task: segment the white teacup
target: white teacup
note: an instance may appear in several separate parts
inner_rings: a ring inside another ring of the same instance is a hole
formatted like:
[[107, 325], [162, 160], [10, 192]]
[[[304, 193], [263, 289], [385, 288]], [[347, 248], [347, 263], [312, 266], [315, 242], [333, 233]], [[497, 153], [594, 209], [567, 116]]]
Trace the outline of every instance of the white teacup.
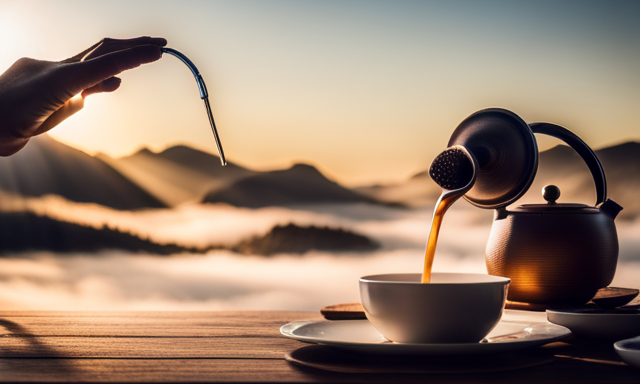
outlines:
[[388, 274], [364, 276], [360, 280], [360, 296], [367, 318], [381, 334], [391, 341], [402, 343], [473, 343], [481, 341], [495, 326], [500, 321], [506, 300], [509, 278], [480, 274], [446, 273], [432, 273], [431, 283], [421, 283], [421, 274]]

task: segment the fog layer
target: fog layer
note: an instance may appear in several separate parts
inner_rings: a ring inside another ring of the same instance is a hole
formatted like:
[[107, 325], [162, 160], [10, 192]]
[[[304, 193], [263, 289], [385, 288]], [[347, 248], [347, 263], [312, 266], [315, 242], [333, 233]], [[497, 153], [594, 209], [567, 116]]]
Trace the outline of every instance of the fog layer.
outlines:
[[[309, 252], [303, 255], [282, 254], [270, 257], [240, 255], [226, 251], [213, 251], [205, 255], [181, 254], [167, 257], [109, 251], [96, 254], [57, 254], [44, 252], [4, 255], [0, 260], [0, 307], [4, 310], [184, 310], [275, 309], [316, 310], [326, 305], [359, 301], [358, 277], [369, 274], [399, 272], [421, 273], [426, 238], [431, 216], [430, 209], [402, 210], [363, 204], [285, 208], [243, 209], [226, 206], [186, 206], [172, 210], [152, 210], [133, 213], [113, 211], [100, 207], [58, 201], [54, 203], [31, 202], [59, 217], [98, 226], [106, 223], [161, 241], [173, 241], [188, 245], [230, 244], [245, 238], [266, 232], [275, 224], [325, 225], [345, 228], [368, 236], [382, 243], [382, 249], [371, 253]], [[461, 201], [446, 216], [434, 265], [434, 271], [485, 273], [484, 252], [493, 212], [476, 209]], [[614, 286], [640, 287], [640, 221], [618, 223], [620, 258]]]

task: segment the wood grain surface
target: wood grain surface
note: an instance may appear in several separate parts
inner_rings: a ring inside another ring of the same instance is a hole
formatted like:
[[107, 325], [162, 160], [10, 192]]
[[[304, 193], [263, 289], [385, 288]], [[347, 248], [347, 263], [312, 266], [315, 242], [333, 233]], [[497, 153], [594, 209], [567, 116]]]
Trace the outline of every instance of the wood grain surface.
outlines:
[[[580, 383], [640, 383], [640, 370], [628, 366], [618, 358], [610, 344], [591, 344], [578, 341], [549, 344], [538, 351], [544, 358], [537, 364], [521, 363], [516, 356], [495, 356], [509, 364], [512, 370], [500, 372], [500, 363], [491, 362], [498, 372], [483, 372], [484, 368], [475, 363], [472, 369], [456, 371], [456, 361], [450, 359], [439, 363], [431, 358], [423, 363], [418, 359], [395, 364], [392, 359], [382, 365], [379, 356], [370, 360], [366, 355], [346, 358], [344, 354], [323, 346], [316, 354], [307, 344], [285, 338], [279, 334], [279, 326], [292, 321], [323, 319], [318, 312], [253, 311], [214, 312], [58, 312], [0, 311], [0, 383], [37, 382], [42, 383], [65, 382], [114, 383], [169, 382], [272, 382], [303, 383], [338, 382], [357, 383], [434, 382], [457, 383], [515, 383], [519, 382]], [[430, 367], [447, 367], [449, 373], [440, 373]], [[297, 360], [285, 361], [285, 356], [297, 356]]]

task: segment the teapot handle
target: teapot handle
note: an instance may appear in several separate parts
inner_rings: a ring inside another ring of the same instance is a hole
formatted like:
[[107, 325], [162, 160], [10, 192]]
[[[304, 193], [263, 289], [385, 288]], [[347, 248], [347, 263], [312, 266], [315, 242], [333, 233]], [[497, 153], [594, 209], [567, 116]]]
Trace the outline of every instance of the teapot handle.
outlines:
[[533, 133], [538, 133], [548, 135], [559, 139], [563, 141], [575, 150], [581, 157], [587, 165], [591, 173], [595, 183], [597, 198], [596, 206], [606, 201], [607, 195], [607, 188], [605, 175], [601, 164], [595, 153], [585, 142], [572, 132], [558, 125], [547, 123], [533, 123], [528, 125]]

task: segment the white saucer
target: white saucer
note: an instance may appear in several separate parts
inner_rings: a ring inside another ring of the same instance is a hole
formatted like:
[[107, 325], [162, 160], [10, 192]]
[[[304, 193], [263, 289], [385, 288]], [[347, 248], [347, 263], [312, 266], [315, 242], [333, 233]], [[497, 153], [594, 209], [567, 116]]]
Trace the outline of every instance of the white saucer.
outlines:
[[585, 308], [587, 309], [563, 310], [547, 310], [548, 321], [568, 328], [578, 337], [590, 338], [602, 340], [615, 341], [640, 336], [640, 311], [626, 311], [617, 309], [611, 310], [606, 310], [595, 308]]
[[628, 364], [637, 367], [635, 368], [640, 368], [640, 336], [630, 339], [622, 340], [614, 343], [614, 347], [619, 356]]
[[542, 345], [568, 336], [571, 332], [566, 328], [547, 322], [544, 317], [540, 318], [544, 313], [533, 315], [519, 313], [523, 311], [506, 310], [501, 321], [482, 342], [476, 343], [450, 344], [404, 344], [390, 342], [379, 333], [368, 320], [316, 321], [302, 321], [286, 324], [280, 328], [281, 333], [287, 337], [304, 342], [327, 345], [361, 353], [378, 354], [458, 355], [467, 355], [501, 353]]

